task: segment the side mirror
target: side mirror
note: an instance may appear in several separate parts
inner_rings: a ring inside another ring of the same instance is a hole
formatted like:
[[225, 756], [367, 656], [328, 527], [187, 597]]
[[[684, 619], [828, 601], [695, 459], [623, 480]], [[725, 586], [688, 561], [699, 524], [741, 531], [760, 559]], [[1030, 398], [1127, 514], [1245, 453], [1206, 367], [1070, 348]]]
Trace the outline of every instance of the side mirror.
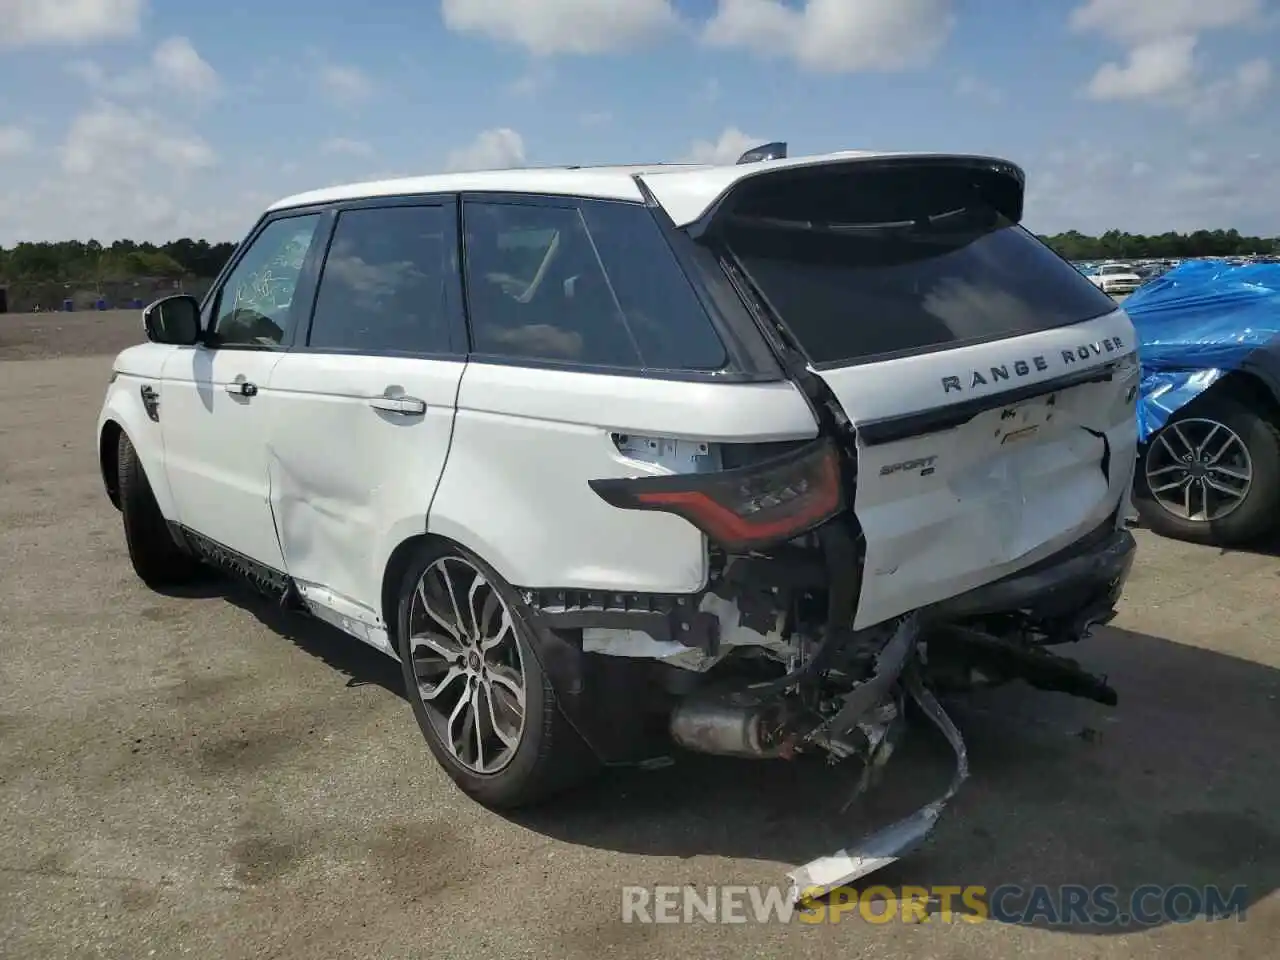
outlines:
[[170, 296], [157, 300], [143, 310], [143, 325], [147, 338], [152, 342], [174, 345], [195, 345], [200, 339], [200, 303], [193, 296], [183, 294]]

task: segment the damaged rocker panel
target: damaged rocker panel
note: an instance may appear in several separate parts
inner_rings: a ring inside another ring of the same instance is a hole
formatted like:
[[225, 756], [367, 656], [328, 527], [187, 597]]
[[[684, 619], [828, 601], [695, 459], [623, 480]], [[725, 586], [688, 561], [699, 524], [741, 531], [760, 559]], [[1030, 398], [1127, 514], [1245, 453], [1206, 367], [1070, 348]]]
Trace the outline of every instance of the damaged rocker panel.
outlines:
[[190, 553], [213, 566], [237, 576], [246, 581], [266, 596], [286, 602], [297, 596], [291, 577], [284, 573], [250, 558], [206, 536], [180, 524], [171, 522], [169, 526], [174, 539]]

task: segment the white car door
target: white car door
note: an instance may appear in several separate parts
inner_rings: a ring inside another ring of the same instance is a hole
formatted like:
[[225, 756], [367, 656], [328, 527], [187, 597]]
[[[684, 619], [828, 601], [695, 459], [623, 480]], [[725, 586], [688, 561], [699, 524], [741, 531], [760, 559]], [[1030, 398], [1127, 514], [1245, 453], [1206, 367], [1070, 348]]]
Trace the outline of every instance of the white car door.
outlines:
[[269, 431], [271, 500], [286, 568], [308, 604], [339, 614], [338, 625], [379, 645], [385, 644], [381, 607], [382, 577], [395, 546], [426, 531], [428, 511], [449, 450], [458, 386], [465, 366], [466, 342], [457, 254], [457, 213], [454, 199], [419, 198], [358, 203], [337, 211], [308, 329], [299, 332], [298, 343], [274, 366], [269, 384], [272, 401]]
[[206, 305], [204, 343], [179, 350], [166, 363], [160, 393], [160, 413], [166, 472], [180, 523], [189, 529], [268, 567], [282, 571], [283, 562], [269, 503], [265, 412], [271, 401], [266, 388], [273, 369], [283, 355], [298, 312], [294, 297], [323, 214], [315, 213], [266, 219], [251, 236]]

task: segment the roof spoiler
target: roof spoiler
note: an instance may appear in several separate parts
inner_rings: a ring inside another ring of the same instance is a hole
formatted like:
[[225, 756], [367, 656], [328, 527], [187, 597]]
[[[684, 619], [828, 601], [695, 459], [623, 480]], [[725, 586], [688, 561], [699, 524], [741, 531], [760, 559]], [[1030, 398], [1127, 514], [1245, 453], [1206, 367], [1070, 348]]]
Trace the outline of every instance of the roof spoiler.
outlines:
[[787, 157], [787, 144], [783, 142], [771, 142], [751, 149], [743, 153], [735, 163], [742, 164], [771, 160], [783, 159]]
[[1026, 174], [1015, 164], [995, 157], [951, 154], [908, 154], [816, 156], [811, 162], [799, 157], [792, 163], [746, 170], [732, 176], [728, 167], [721, 168], [722, 190], [714, 197], [707, 196], [705, 182], [698, 180], [686, 181], [683, 173], [665, 174], [648, 179], [647, 185], [672, 217], [674, 223], [696, 239], [708, 231], [722, 216], [731, 215], [744, 195], [750, 195], [758, 185], [799, 190], [815, 204], [825, 202], [813, 199], [825, 190], [838, 189], [841, 176], [859, 169], [869, 172], [910, 169], [923, 177], [935, 171], [969, 175], [963, 178], [980, 189], [986, 201], [1015, 223], [1021, 222], [1024, 211]]

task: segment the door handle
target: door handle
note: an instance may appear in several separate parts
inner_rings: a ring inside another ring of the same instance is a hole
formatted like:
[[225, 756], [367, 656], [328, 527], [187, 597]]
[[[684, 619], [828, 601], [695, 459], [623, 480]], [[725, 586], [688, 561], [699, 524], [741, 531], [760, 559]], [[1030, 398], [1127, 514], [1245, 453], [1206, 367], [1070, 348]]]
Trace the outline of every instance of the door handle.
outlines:
[[227, 393], [231, 395], [245, 398], [256, 396], [259, 388], [253, 383], [241, 378], [237, 378], [237, 380], [226, 384], [224, 388]]
[[404, 395], [391, 397], [387, 396], [370, 397], [368, 401], [369, 405], [375, 409], [385, 412], [409, 416], [420, 415], [426, 412], [426, 403], [419, 398]]

